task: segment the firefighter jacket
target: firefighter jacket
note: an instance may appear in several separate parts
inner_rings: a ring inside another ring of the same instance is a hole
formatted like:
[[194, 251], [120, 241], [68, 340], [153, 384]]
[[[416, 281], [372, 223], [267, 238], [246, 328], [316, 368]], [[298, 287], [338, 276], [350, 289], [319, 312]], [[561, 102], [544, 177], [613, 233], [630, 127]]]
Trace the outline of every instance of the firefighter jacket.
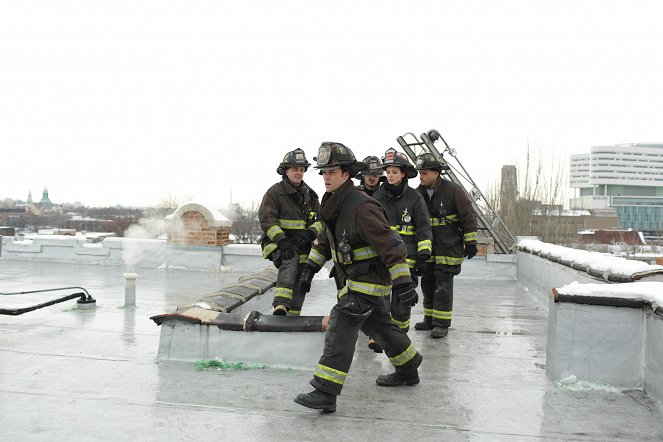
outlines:
[[331, 258], [334, 262], [334, 275], [339, 292], [339, 298], [346, 294], [348, 290], [365, 295], [381, 297], [389, 294], [392, 286], [411, 282], [409, 267], [405, 261], [407, 250], [399, 235], [390, 228], [384, 210], [376, 200], [357, 190], [349, 179], [333, 193], [326, 192], [322, 199], [320, 218], [323, 223], [323, 232], [318, 237], [309, 255], [307, 263], [317, 271]]
[[477, 238], [477, 219], [470, 200], [465, 191], [458, 185], [439, 176], [432, 188], [432, 195], [428, 195], [430, 190], [420, 185], [417, 189], [422, 195], [428, 209], [433, 235], [433, 255], [436, 268], [455, 273], [459, 273], [463, 258], [465, 244], [476, 244]]
[[[265, 194], [259, 208], [259, 222], [264, 233], [261, 243], [263, 255], [266, 259], [271, 259], [271, 255], [277, 248], [277, 242], [286, 237], [291, 238], [297, 230], [309, 229], [317, 236], [322, 228], [322, 224], [316, 220], [320, 205], [317, 194], [303, 180], [299, 188], [295, 188], [285, 175], [282, 180], [269, 188]], [[305, 263], [310, 247], [300, 252], [300, 262]]]
[[[381, 203], [387, 214], [387, 218], [392, 230], [396, 231], [401, 237], [406, 246], [408, 253], [407, 261], [410, 268], [414, 267], [417, 255], [432, 256], [432, 231], [427, 208], [422, 195], [408, 185], [404, 179], [403, 185], [395, 188], [385, 183], [380, 188], [373, 196], [377, 201]], [[389, 188], [399, 190], [395, 195]]]
[[361, 184], [355, 187], [357, 188], [357, 189], [365, 193], [369, 196], [373, 197], [373, 196], [378, 189], [379, 191], [379, 187], [378, 187], [374, 189], [370, 189], [365, 186], [365, 184]]

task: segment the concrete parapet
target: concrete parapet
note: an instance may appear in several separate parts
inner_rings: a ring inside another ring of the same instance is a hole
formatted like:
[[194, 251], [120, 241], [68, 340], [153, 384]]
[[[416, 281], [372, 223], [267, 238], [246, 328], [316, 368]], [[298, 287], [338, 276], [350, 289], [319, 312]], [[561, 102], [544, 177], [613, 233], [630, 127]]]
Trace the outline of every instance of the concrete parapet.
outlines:
[[[546, 375], [554, 382], [573, 376], [579, 380], [597, 383], [605, 383], [622, 390], [643, 389], [651, 399], [663, 400], [663, 309], [646, 297], [645, 284], [627, 283], [619, 286], [628, 290], [628, 296], [619, 296], [614, 286], [599, 284], [573, 285], [553, 290], [549, 309], [546, 354]], [[594, 295], [580, 295], [573, 292], [573, 287], [594, 290]], [[660, 286], [663, 292], [663, 283], [652, 283]], [[642, 287], [642, 296], [637, 295]]]

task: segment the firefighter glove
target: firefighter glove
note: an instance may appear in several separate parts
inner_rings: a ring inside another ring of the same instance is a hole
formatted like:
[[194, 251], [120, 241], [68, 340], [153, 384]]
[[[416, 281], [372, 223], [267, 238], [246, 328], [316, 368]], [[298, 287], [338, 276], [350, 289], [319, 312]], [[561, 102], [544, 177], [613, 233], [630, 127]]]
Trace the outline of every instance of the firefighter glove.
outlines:
[[406, 283], [397, 285], [392, 288], [392, 294], [398, 298], [399, 302], [407, 305], [414, 306], [418, 301], [418, 295], [412, 283]]
[[308, 246], [310, 246], [311, 242], [315, 240], [315, 235], [311, 230], [306, 229], [306, 230], [297, 231], [293, 237], [292, 242], [299, 252], [306, 253]]
[[429, 269], [429, 265], [426, 261], [430, 258], [430, 255], [425, 254], [427, 255], [418, 255], [417, 258], [415, 265], [413, 270], [415, 275], [419, 276], [423, 275], [425, 271]]
[[297, 249], [293, 243], [286, 237], [278, 242], [278, 249], [279, 247], [281, 257], [283, 260], [287, 260], [291, 259], [297, 255]]
[[302, 271], [300, 278], [299, 284], [299, 288], [300, 294], [304, 295], [310, 291], [311, 287], [312, 280], [316, 272], [314, 268], [307, 264]]
[[469, 245], [465, 245], [464, 254], [464, 256], [468, 259], [470, 259], [474, 257], [477, 253], [477, 246], [474, 244], [467, 244]]

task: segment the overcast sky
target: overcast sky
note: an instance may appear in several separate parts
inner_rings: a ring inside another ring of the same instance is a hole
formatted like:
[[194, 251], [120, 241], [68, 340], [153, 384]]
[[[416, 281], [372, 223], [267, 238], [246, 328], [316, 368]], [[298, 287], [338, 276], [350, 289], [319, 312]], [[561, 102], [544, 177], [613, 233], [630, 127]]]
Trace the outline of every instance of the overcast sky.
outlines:
[[[191, 197], [223, 208], [230, 198], [243, 204], [258, 203], [267, 188], [280, 179], [275, 170], [286, 151], [302, 147], [311, 161], [322, 141], [339, 141], [351, 148], [360, 159], [369, 154], [382, 155], [400, 134], [437, 128], [481, 187], [497, 182], [502, 164], [521, 162], [527, 145], [567, 162], [570, 153], [588, 152], [591, 146], [663, 140], [663, 2], [657, 1], [342, 1], [143, 1], [53, 1], [0, 1], [0, 198], [26, 199], [29, 189], [37, 201], [46, 185], [54, 203], [81, 201], [87, 205], [155, 205], [167, 197]], [[321, 177], [311, 168], [304, 179], [322, 193]]]

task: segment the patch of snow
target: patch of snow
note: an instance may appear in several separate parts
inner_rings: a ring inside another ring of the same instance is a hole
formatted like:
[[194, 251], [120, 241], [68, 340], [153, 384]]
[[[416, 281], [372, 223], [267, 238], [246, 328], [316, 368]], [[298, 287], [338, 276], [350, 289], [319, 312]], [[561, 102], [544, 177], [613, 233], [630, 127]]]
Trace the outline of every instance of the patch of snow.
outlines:
[[629, 260], [624, 258], [604, 255], [596, 252], [592, 252], [555, 245], [532, 239], [524, 239], [518, 243], [518, 246], [532, 252], [544, 253], [561, 260], [566, 261], [580, 265], [584, 265], [598, 272], [607, 272], [618, 275], [631, 275], [642, 272], [650, 272], [655, 270], [659, 270], [663, 271], [663, 266], [657, 265], [650, 265], [641, 261]]
[[558, 289], [556, 289], [558, 293], [571, 296], [613, 297], [611, 298], [633, 299], [642, 300], [650, 302], [654, 308], [663, 305], [663, 283], [647, 281], [615, 284], [581, 284], [575, 281]]

